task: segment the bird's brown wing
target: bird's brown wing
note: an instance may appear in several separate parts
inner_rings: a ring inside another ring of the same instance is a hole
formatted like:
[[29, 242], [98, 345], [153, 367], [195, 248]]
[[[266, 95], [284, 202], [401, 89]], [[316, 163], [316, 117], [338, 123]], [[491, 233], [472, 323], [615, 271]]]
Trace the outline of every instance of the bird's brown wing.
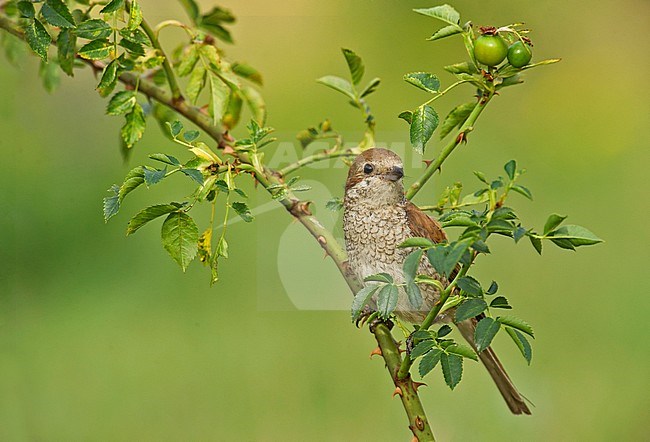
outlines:
[[[435, 243], [447, 242], [447, 236], [439, 222], [422, 211], [414, 204], [410, 202], [407, 202], [406, 207], [407, 219], [409, 227], [412, 233], [417, 236], [429, 239]], [[457, 265], [451, 272], [449, 276], [450, 281], [454, 279], [461, 268]]]
[[422, 211], [415, 205], [411, 202], [407, 202], [406, 207], [407, 219], [410, 230], [417, 236], [429, 239], [435, 243], [447, 242], [447, 237], [439, 222], [432, 218]]

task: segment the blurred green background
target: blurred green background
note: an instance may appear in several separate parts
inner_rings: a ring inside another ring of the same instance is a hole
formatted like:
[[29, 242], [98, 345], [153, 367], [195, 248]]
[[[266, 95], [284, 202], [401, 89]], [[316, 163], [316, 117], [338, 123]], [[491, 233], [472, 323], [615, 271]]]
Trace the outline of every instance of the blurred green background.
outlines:
[[[232, 256], [221, 265], [221, 281], [210, 289], [207, 271], [195, 262], [184, 275], [159, 245], [159, 221], [127, 239], [124, 234], [128, 218], [143, 206], [183, 197], [192, 189], [185, 179], [134, 192], [118, 216], [105, 226], [100, 209], [105, 190], [148, 154], [163, 151], [182, 156], [182, 151], [163, 137], [152, 120], [129, 165], [122, 164], [118, 146], [120, 119], [104, 116], [105, 103], [93, 90], [96, 81], [86, 69], [63, 81], [57, 93], [49, 96], [38, 83], [36, 57], [25, 57], [17, 68], [0, 56], [0, 370], [0, 441], [119, 440], [323, 440], [410, 440], [404, 413], [381, 361], [367, 359], [375, 343], [370, 334], [349, 324], [349, 296], [335, 269], [315, 243], [280, 210], [267, 211], [269, 198], [258, 191], [251, 204], [262, 209], [253, 225], [237, 223], [228, 230]], [[533, 363], [528, 367], [508, 338], [500, 335], [494, 345], [519, 389], [536, 404], [532, 417], [512, 417], [481, 366], [466, 362], [463, 383], [451, 393], [437, 372], [420, 392], [439, 440], [640, 440], [648, 436], [650, 360], [646, 338], [649, 311], [647, 197], [649, 91], [645, 77], [650, 67], [650, 42], [646, 30], [650, 13], [648, 1], [549, 2], [461, 1], [453, 3], [464, 19], [484, 26], [523, 21], [534, 30], [535, 60], [559, 56], [563, 62], [529, 72], [524, 85], [503, 90], [480, 120], [467, 146], [460, 148], [417, 200], [421, 204], [433, 202], [441, 189], [458, 179], [474, 187], [473, 169], [496, 176], [512, 157], [529, 170], [522, 182], [536, 195], [534, 202], [512, 197], [525, 224], [540, 228], [550, 212], [570, 214], [569, 222], [586, 225], [607, 243], [573, 253], [548, 246], [540, 258], [528, 244], [496, 239], [492, 256], [481, 260], [475, 275], [485, 282], [495, 278], [516, 309], [536, 330]], [[286, 154], [296, 132], [327, 117], [352, 142], [361, 128], [357, 112], [335, 93], [313, 82], [320, 75], [346, 73], [339, 47], [350, 47], [365, 58], [367, 77], [381, 76], [382, 86], [369, 100], [378, 120], [378, 141], [401, 152], [408, 150], [406, 125], [395, 115], [424, 101], [425, 95], [401, 81], [402, 73], [421, 70], [440, 73], [444, 86], [453, 80], [440, 67], [464, 59], [460, 38], [434, 43], [424, 41], [440, 24], [409, 10], [437, 4], [418, 1], [276, 1], [223, 1], [239, 18], [229, 56], [250, 62], [264, 73], [270, 125], [277, 128], [281, 143], [267, 148], [277, 162]], [[315, 212], [340, 233], [340, 220], [323, 206], [329, 195], [341, 196], [346, 173], [342, 167], [306, 169], [301, 175], [314, 183]], [[152, 22], [185, 17], [175, 1], [142, 1], [145, 15]], [[440, 114], [470, 97], [474, 91], [462, 88], [439, 101]], [[420, 158], [408, 153], [406, 184], [421, 170]], [[163, 37], [169, 48], [184, 35], [173, 29]], [[432, 157], [441, 143], [429, 144], [427, 156]]]

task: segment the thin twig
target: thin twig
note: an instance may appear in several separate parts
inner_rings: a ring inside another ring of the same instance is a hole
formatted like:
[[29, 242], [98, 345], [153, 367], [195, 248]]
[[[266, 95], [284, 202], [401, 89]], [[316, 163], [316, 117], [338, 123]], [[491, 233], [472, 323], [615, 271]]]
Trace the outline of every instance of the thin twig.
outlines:
[[285, 176], [309, 164], [317, 162], [341, 157], [348, 158], [356, 157], [361, 152], [356, 148], [352, 148], [339, 151], [331, 152], [324, 151], [303, 158], [282, 168], [277, 171], [281, 176]]
[[168, 83], [170, 87], [173, 101], [180, 101], [184, 100], [182, 95], [174, 72], [167, 55], [163, 49], [156, 34], [144, 18], [140, 25], [151, 41], [154, 48], [158, 50], [163, 57], [163, 61], [162, 65], [166, 75]]
[[467, 135], [473, 128], [473, 126], [484, 109], [494, 95], [494, 91], [483, 95], [466, 120], [461, 126], [454, 137], [441, 151], [438, 157], [433, 161], [429, 165], [425, 171], [409, 188], [406, 193], [407, 199], [412, 199], [421, 189], [424, 185], [432, 176], [435, 172], [439, 170], [446, 159], [453, 151], [457, 146], [466, 141]]

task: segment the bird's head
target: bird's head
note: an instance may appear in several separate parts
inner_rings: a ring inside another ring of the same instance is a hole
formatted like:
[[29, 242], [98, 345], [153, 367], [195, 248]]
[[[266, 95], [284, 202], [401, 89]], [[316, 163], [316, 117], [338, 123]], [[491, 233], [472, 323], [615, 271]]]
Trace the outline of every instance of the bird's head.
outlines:
[[374, 206], [395, 204], [404, 200], [404, 191], [402, 180], [404, 175], [402, 159], [392, 151], [381, 148], [371, 148], [358, 155], [350, 167], [345, 187], [346, 199], [352, 199]]

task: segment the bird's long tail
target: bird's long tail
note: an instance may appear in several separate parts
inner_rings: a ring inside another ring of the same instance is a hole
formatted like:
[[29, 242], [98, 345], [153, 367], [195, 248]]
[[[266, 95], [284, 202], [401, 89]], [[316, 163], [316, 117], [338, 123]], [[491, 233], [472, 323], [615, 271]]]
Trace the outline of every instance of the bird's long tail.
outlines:
[[[514, 385], [505, 370], [495, 353], [489, 346], [488, 348], [478, 354], [481, 361], [494, 381], [497, 387], [507, 404], [512, 413], [517, 415], [522, 414], [530, 415], [531, 412], [523, 398]], [[476, 326], [476, 319], [469, 319], [456, 324], [464, 338], [468, 341], [475, 350], [474, 334]]]

